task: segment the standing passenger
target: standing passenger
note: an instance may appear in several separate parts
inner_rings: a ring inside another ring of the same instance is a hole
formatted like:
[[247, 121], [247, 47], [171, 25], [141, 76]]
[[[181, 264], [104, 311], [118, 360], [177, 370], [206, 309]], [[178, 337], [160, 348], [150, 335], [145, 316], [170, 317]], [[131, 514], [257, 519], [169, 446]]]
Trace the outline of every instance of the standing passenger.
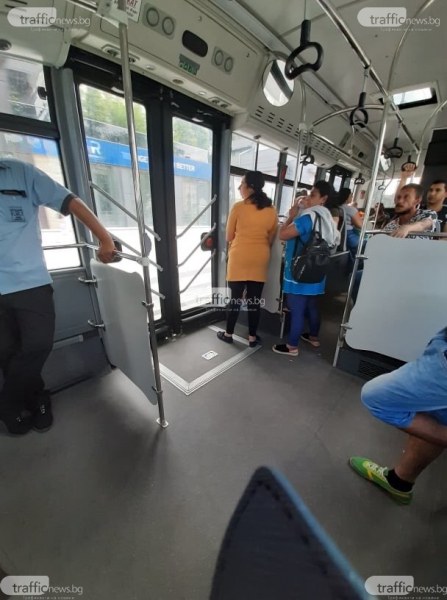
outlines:
[[[298, 208], [292, 207], [286, 222], [281, 226], [279, 236], [281, 240], [287, 240], [283, 291], [287, 296], [287, 305], [291, 315], [291, 321], [288, 344], [275, 344], [272, 349], [277, 353], [292, 356], [298, 356], [298, 341], [300, 337], [317, 348], [320, 344], [318, 337], [320, 326], [320, 319], [317, 301], [317, 296], [325, 293], [325, 278], [319, 283], [300, 283], [295, 281], [292, 276], [291, 270], [296, 244], [295, 238], [300, 237], [298, 244], [301, 244], [301, 250], [309, 241], [317, 213], [321, 217], [322, 235], [323, 239], [333, 248], [337, 243], [338, 234], [335, 223], [328, 209], [323, 206], [334, 193], [332, 185], [324, 181], [318, 181], [312, 189], [308, 201], [308, 208], [297, 218]], [[305, 321], [307, 317], [310, 327], [309, 334], [303, 334]]]
[[249, 328], [249, 346], [254, 348], [259, 340], [257, 333], [260, 315], [261, 293], [267, 277], [267, 273], [270, 256], [270, 248], [276, 236], [278, 218], [277, 213], [270, 200], [262, 189], [265, 183], [264, 177], [260, 171], [250, 171], [245, 174], [239, 188], [243, 200], [234, 204], [228, 218], [226, 233], [226, 240], [230, 243], [227, 271], [227, 278], [231, 293], [231, 300], [228, 308], [226, 330], [218, 332], [217, 337], [221, 340], [228, 343], [233, 343], [233, 335], [243, 297], [246, 289], [245, 297], [247, 304]]
[[355, 204], [349, 205], [352, 199], [352, 191], [348, 188], [343, 188], [338, 195], [338, 204], [342, 211], [347, 235], [347, 246], [350, 252], [352, 259], [354, 260], [356, 255], [359, 242], [359, 233], [355, 230], [360, 230], [362, 228], [363, 220]]
[[[115, 249], [112, 237], [85, 204], [67, 189], [30, 164], [11, 159], [0, 160], [0, 367], [3, 373], [3, 387], [0, 392], [0, 417], [11, 434], [25, 434], [32, 428], [38, 431], [45, 431], [51, 426], [53, 420], [49, 394], [44, 391], [44, 383], [41, 376], [43, 367], [52, 349], [55, 321], [52, 281], [47, 269], [42, 248], [38, 217], [39, 206], [47, 206], [65, 215], [73, 214], [98, 238], [100, 245], [97, 255], [102, 262], [107, 263], [113, 261]], [[31, 417], [22, 417], [21, 412], [25, 408], [31, 412]]]

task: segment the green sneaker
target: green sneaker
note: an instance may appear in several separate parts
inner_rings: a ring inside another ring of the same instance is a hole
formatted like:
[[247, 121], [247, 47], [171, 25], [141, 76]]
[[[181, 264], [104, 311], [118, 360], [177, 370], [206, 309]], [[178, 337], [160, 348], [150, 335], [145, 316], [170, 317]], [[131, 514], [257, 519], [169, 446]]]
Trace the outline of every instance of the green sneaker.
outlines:
[[412, 491], [408, 492], [402, 492], [391, 486], [386, 478], [388, 471], [388, 467], [383, 467], [375, 463], [364, 457], [350, 457], [349, 463], [353, 470], [366, 479], [374, 483], [384, 489], [398, 503], [404, 505], [410, 504], [412, 500]]

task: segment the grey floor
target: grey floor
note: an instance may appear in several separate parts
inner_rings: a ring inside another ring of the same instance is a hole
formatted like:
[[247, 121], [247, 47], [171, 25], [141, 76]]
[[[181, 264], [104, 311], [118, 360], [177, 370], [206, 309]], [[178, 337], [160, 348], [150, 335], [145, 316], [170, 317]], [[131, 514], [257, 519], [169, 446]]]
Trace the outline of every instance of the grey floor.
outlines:
[[[391, 465], [399, 454], [405, 435], [374, 420], [358, 402], [362, 381], [331, 367], [336, 323], [328, 321], [323, 329], [321, 353], [305, 346], [297, 359], [274, 355], [269, 348], [276, 340], [266, 335], [263, 348], [188, 397], [164, 381], [164, 398], [169, 427], [161, 431], [156, 423], [157, 411], [118, 370], [59, 393], [54, 397], [55, 426], [45, 434], [32, 433], [20, 439], [9, 437], [0, 429], [0, 566], [8, 573], [49, 575], [52, 585], [83, 587], [83, 600], [206, 600], [217, 555], [227, 522], [252, 472], [262, 464], [281, 469], [362, 578], [388, 574], [414, 575], [416, 585], [446, 585], [447, 491], [444, 455], [421, 476], [412, 506], [400, 508], [381, 492], [355, 475], [346, 465], [349, 455], [360, 454]], [[201, 352], [198, 334], [193, 334], [182, 370], [194, 352]], [[162, 360], [169, 360], [170, 343], [160, 349]], [[182, 362], [181, 339], [172, 348]], [[203, 352], [211, 349], [208, 333]]]

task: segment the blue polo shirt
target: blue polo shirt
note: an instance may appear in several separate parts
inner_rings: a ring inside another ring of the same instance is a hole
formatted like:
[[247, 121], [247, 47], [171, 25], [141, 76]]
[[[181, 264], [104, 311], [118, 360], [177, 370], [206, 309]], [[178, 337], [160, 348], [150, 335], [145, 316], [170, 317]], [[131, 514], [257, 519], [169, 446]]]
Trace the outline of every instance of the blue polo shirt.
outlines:
[[[285, 264], [283, 287], [284, 293], [300, 295], [319, 295], [324, 294], [326, 278], [317, 283], [299, 283], [294, 280], [291, 273], [291, 267], [293, 260], [296, 241], [296, 237], [286, 241]], [[311, 215], [305, 215], [296, 218], [293, 222], [299, 235], [298, 248], [299, 255], [304, 245], [308, 242], [313, 228]]]
[[45, 263], [38, 217], [39, 206], [47, 206], [65, 215], [68, 215], [68, 204], [75, 195], [34, 166], [14, 159], [0, 160], [0, 294], [8, 294], [41, 286], [52, 282]]

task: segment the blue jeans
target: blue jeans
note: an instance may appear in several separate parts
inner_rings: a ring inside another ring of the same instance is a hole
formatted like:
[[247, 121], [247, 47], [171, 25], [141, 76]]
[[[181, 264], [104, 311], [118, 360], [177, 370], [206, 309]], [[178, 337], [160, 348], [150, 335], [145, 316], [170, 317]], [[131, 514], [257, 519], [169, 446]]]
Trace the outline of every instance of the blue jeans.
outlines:
[[288, 341], [289, 345], [297, 348], [299, 339], [304, 330], [306, 317], [309, 323], [309, 334], [314, 337], [317, 337], [320, 329], [320, 317], [318, 307], [318, 296], [313, 296], [292, 294], [287, 293], [287, 305], [290, 311], [291, 319]]
[[353, 229], [351, 229], [347, 231], [347, 246], [350, 252], [352, 259], [354, 260], [356, 255], [359, 243], [359, 238], [360, 240], [358, 233]]
[[447, 425], [447, 326], [431, 340], [422, 355], [416, 361], [408, 363], [393, 372], [382, 375], [368, 382], [362, 389], [361, 398], [363, 403], [375, 417], [389, 424], [402, 428], [409, 426], [417, 413], [425, 413], [443, 425]]

